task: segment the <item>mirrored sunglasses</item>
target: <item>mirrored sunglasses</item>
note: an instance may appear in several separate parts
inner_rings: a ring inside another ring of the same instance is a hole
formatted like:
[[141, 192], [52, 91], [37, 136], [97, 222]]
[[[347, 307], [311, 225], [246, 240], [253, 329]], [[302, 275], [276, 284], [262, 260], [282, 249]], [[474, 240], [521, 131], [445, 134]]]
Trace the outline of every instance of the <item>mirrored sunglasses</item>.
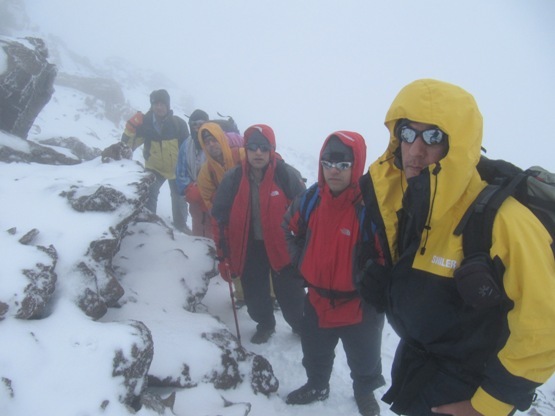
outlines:
[[260, 152], [268, 152], [271, 150], [271, 146], [264, 144], [249, 143], [244, 147], [248, 150], [255, 152], [259, 149], [262, 151]]
[[341, 171], [347, 170], [348, 169], [352, 167], [353, 163], [354, 162], [335, 162], [337, 163], [327, 161], [325, 160], [321, 160], [321, 164], [324, 169], [329, 170], [333, 168], [335, 168]]
[[415, 141], [419, 135], [427, 145], [433, 145], [442, 143], [447, 136], [441, 129], [437, 128], [426, 129], [421, 131], [409, 126], [403, 126], [398, 129], [397, 138], [401, 141], [411, 144]]

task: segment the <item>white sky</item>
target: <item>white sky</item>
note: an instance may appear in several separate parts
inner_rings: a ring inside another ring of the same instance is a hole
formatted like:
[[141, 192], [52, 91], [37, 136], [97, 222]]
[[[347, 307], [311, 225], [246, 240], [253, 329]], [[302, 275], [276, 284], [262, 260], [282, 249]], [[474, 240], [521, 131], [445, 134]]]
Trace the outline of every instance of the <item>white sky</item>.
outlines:
[[[193, 100], [185, 108], [201, 107], [214, 116], [217, 111], [234, 116], [242, 129], [259, 122], [270, 124], [276, 132], [278, 143], [293, 143], [302, 150], [316, 150], [330, 132], [341, 129], [358, 131], [367, 139], [369, 163], [383, 152], [388, 141], [383, 119], [392, 99], [404, 85], [418, 78], [431, 77], [458, 84], [475, 96], [485, 119], [484, 144], [491, 158], [510, 158], [524, 166], [540, 164], [555, 171], [551, 141], [542, 120], [550, 120], [555, 109], [555, 78], [552, 74], [555, 67], [555, 0], [475, 0], [455, 1], [433, 0], [390, 0], [386, 1], [350, 0], [221, 1], [211, 0], [194, 1], [86, 0], [25, 0], [31, 21], [39, 22], [41, 30], [61, 36], [71, 48], [97, 62], [112, 55], [122, 57], [137, 65], [162, 72], [180, 84]], [[529, 152], [530, 143], [541, 151]]]

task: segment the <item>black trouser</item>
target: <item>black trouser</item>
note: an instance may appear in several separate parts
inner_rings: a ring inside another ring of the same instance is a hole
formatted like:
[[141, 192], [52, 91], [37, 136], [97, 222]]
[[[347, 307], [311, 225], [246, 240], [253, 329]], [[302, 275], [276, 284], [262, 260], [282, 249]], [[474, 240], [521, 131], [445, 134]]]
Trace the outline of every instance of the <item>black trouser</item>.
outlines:
[[381, 354], [381, 341], [385, 315], [377, 313], [373, 307], [363, 304], [363, 315], [362, 322], [357, 324], [330, 328], [320, 328], [318, 324], [318, 318], [315, 310], [306, 295], [305, 306], [305, 312], [301, 334], [303, 354], [303, 365], [306, 370], [309, 384], [320, 389], [328, 387], [335, 356], [335, 349], [340, 338], [345, 351], [353, 382], [354, 395], [367, 394], [386, 383], [382, 375]]
[[273, 303], [270, 293], [270, 281], [269, 277], [271, 273], [273, 287], [275, 295], [287, 323], [297, 332], [300, 328], [303, 311], [303, 301], [305, 293], [302, 279], [296, 276], [294, 272], [278, 274], [271, 269], [263, 240], [251, 240], [248, 243], [245, 265], [241, 278], [245, 302], [249, 315], [257, 324], [257, 329], [274, 329], [276, 323], [274, 315]]

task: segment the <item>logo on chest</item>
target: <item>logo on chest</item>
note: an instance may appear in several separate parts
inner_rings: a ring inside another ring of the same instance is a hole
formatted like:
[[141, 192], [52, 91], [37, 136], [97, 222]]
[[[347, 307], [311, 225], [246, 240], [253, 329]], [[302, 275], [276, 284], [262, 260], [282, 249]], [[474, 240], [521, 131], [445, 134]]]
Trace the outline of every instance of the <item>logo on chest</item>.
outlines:
[[445, 258], [440, 256], [435, 256], [435, 254], [432, 258], [431, 262], [436, 265], [450, 269], [456, 269], [457, 265], [457, 261], [456, 260], [448, 259]]

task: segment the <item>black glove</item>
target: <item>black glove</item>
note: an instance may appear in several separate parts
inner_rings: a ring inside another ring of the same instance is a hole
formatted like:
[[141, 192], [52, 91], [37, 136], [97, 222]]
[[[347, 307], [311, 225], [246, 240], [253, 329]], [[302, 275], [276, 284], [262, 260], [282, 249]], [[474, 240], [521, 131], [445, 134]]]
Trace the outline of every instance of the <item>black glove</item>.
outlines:
[[366, 263], [362, 270], [361, 277], [357, 286], [360, 295], [364, 300], [375, 308], [380, 313], [385, 312], [387, 304], [387, 287], [389, 279], [389, 268], [379, 265], [370, 259]]

